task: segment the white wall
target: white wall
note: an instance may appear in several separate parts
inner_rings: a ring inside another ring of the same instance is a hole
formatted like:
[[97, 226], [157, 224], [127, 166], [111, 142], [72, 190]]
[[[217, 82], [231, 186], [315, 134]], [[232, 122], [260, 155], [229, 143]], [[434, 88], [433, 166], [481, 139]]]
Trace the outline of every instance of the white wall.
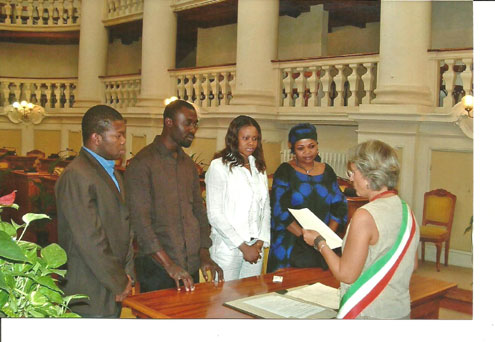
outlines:
[[464, 48], [473, 47], [473, 3], [470, 1], [434, 1], [432, 4], [432, 49], [449, 48]]
[[323, 4], [316, 6], [312, 6], [310, 12], [303, 13], [296, 18], [285, 16], [279, 17], [279, 31], [278, 54], [278, 59], [289, 59], [325, 56], [327, 53], [327, 40], [326, 38], [328, 30], [328, 12], [323, 9]]
[[196, 60], [196, 66], [203, 66], [227, 64], [236, 62], [237, 24], [230, 24], [232, 25], [227, 25], [204, 29], [198, 28]]
[[352, 26], [335, 27], [328, 35], [327, 54], [331, 56], [360, 53], [377, 53], [379, 49], [380, 26], [379, 22], [375, 22], [369, 23], [364, 28], [360, 28]]
[[44, 77], [48, 78], [57, 77], [77, 77], [78, 61], [78, 45], [49, 45], [0, 42], [0, 76], [23, 77]]
[[106, 75], [130, 74], [140, 72], [141, 68], [141, 50], [142, 40], [135, 41], [128, 45], [123, 45], [119, 39], [116, 39], [108, 46], [107, 71]]

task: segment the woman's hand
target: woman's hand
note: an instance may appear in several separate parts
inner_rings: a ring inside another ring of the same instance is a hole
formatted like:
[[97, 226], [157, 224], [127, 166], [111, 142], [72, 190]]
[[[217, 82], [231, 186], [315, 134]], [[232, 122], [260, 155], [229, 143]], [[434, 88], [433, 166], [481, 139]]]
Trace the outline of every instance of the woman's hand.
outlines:
[[319, 236], [320, 234], [317, 232], [313, 230], [311, 230], [303, 229], [302, 231], [304, 240], [308, 245], [313, 246], [315, 238]]
[[242, 243], [239, 247], [239, 248], [243, 254], [243, 259], [252, 264], [255, 264], [261, 257], [259, 250], [255, 245], [250, 246], [244, 243]]

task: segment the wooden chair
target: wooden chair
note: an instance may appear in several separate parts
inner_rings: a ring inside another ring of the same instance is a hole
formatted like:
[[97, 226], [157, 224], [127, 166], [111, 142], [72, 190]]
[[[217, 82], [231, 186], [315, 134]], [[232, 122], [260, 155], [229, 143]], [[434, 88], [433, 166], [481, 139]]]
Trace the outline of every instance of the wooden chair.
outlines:
[[424, 204], [422, 225], [420, 229], [420, 239], [422, 246], [422, 260], [424, 263], [425, 255], [425, 242], [433, 242], [436, 246], [436, 265], [437, 271], [441, 271], [439, 267], [442, 245], [445, 241], [445, 253], [444, 260], [445, 266], [448, 266], [448, 257], [450, 245], [450, 239], [456, 200], [456, 196], [443, 189], [435, 189], [424, 194]]
[[37, 150], [32, 150], [26, 153], [27, 156], [35, 156], [39, 158], [45, 158], [45, 153], [43, 151]]

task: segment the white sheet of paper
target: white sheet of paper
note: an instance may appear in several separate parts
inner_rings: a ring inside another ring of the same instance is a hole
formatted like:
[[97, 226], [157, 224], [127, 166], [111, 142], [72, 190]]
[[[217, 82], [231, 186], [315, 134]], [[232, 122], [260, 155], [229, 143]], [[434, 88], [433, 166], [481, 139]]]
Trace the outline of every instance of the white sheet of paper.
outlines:
[[274, 295], [264, 296], [247, 300], [244, 303], [280, 316], [287, 318], [305, 318], [325, 310], [324, 308], [318, 306], [300, 302], [296, 300], [284, 297], [281, 295], [272, 294]]
[[340, 302], [340, 290], [336, 288], [319, 283], [314, 284], [310, 285], [299, 288], [293, 290], [289, 290], [286, 295], [297, 298], [307, 301], [315, 303], [333, 309], [338, 309]]
[[332, 249], [338, 248], [342, 246], [342, 239], [334, 232], [322, 221], [313, 213], [308, 208], [298, 209], [294, 209], [288, 208], [291, 213], [301, 225], [303, 229], [314, 230], [318, 232], [325, 239], [328, 246]]

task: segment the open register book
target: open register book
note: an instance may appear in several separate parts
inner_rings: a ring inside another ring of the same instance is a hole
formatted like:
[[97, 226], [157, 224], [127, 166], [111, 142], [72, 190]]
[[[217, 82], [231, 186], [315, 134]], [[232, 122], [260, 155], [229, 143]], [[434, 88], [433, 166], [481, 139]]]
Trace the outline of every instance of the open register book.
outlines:
[[252, 316], [261, 318], [312, 319], [332, 318], [336, 317], [340, 299], [340, 293], [338, 289], [320, 283], [316, 283], [311, 285], [305, 285], [290, 289], [243, 298], [224, 303], [224, 305], [232, 308]]
[[327, 244], [332, 249], [338, 248], [342, 246], [342, 239], [334, 232], [310, 210], [308, 208], [298, 209], [289, 209], [290, 213], [292, 214], [302, 227], [303, 229], [314, 230], [318, 232], [325, 239]]

